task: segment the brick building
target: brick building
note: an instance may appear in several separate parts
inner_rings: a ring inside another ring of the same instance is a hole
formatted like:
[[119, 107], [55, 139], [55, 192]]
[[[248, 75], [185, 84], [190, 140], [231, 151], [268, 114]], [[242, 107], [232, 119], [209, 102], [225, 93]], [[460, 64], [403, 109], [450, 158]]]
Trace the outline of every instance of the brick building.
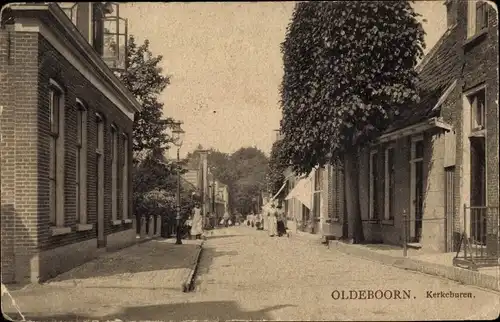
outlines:
[[94, 258], [101, 252], [126, 246], [135, 241], [131, 201], [131, 139], [134, 114], [140, 110], [140, 105], [114, 74], [101, 56], [106, 52], [103, 27], [106, 17], [114, 12], [110, 4], [81, 2], [73, 6], [67, 15], [57, 3], [12, 5], [2, 12], [0, 35], [0, 104], [4, 106], [1, 118], [1, 218], [2, 282], [42, 281]]
[[[359, 151], [359, 167], [360, 208], [364, 234], [367, 241], [402, 245], [405, 235], [410, 246], [444, 252], [456, 250], [464, 231], [475, 244], [495, 252], [498, 247], [499, 154], [498, 73], [498, 23], [495, 9], [483, 1], [468, 1], [446, 0], [448, 29], [417, 68], [420, 78], [421, 103], [407, 109], [392, 126], [369, 147]], [[297, 178], [288, 168], [284, 174], [286, 178], [287, 213], [296, 219], [300, 229], [338, 238], [347, 237], [355, 219], [345, 211], [344, 172], [342, 168], [328, 165], [321, 169], [316, 169], [306, 178]], [[308, 180], [310, 193], [303, 202], [296, 197], [298, 188]]]
[[407, 110], [374, 145], [361, 151], [360, 164], [360, 178], [361, 208], [365, 236], [369, 241], [399, 244], [403, 243], [403, 214], [407, 215], [406, 234], [410, 245], [443, 252], [456, 250], [462, 233], [466, 233], [477, 245], [486, 245], [489, 250], [498, 248], [498, 200], [499, 196], [498, 179], [498, 45], [497, 14], [493, 7], [483, 2], [446, 0], [448, 29], [419, 65], [421, 102]]

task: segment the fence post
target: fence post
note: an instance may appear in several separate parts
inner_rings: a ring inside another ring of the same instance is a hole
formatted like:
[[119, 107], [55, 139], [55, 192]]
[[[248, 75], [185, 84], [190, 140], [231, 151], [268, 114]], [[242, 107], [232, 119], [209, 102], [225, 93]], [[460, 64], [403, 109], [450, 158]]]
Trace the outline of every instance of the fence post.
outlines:
[[403, 241], [403, 256], [406, 257], [407, 257], [407, 230], [406, 226], [407, 222], [407, 218], [406, 209], [403, 210], [402, 226], [403, 232], [402, 231]]
[[466, 221], [467, 223], [466, 208], [466, 204], [464, 203], [463, 207], [463, 211], [464, 225], [463, 238], [464, 254], [464, 258], [467, 258], [467, 240], [468, 236], [466, 232], [467, 230], [467, 226]]

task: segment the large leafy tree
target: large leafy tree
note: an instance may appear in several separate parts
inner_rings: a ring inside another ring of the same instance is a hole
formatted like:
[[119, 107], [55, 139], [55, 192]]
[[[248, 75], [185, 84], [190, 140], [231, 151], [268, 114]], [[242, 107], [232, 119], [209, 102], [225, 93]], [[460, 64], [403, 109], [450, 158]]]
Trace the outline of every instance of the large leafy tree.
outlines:
[[355, 217], [349, 224], [349, 238], [359, 241], [363, 240], [359, 201], [357, 161], [359, 148], [368, 143], [385, 130], [403, 108], [410, 106], [419, 99], [417, 88], [417, 74], [414, 68], [423, 54], [424, 42], [424, 31], [409, 1], [338, 1], [332, 2], [303, 2], [297, 4], [282, 47], [284, 66], [284, 75], [281, 88], [282, 117], [281, 128], [284, 137], [283, 152], [297, 173], [307, 173], [315, 166], [342, 161], [345, 167], [347, 212]]
[[[134, 203], [136, 215], [151, 215], [173, 213], [177, 183], [176, 173], [178, 168], [183, 172], [184, 163], [169, 162], [164, 156], [172, 141], [166, 130], [171, 119], [163, 116], [163, 104], [159, 100], [159, 96], [170, 83], [170, 78], [162, 73], [161, 63], [162, 55], [154, 56], [149, 47], [149, 41], [145, 40], [142, 45], [137, 45], [133, 36], [129, 37], [126, 57], [128, 69], [117, 75], [125, 85], [142, 105], [142, 111], [135, 115], [133, 131], [134, 173], [133, 179]], [[181, 205], [190, 205], [190, 192], [183, 189], [181, 197], [184, 201]]]
[[149, 41], [146, 39], [142, 45], [137, 45], [133, 36], [129, 37], [127, 52], [127, 61], [128, 69], [123, 73], [119, 74], [120, 79], [142, 105], [143, 110], [135, 115], [133, 134], [133, 148], [135, 160], [144, 159], [145, 155], [152, 152], [153, 150], [164, 152], [168, 147], [171, 142], [166, 130], [171, 119], [163, 117], [163, 104], [159, 100], [159, 96], [170, 83], [170, 77], [162, 74], [160, 64], [162, 60], [162, 55], [154, 56], [150, 50], [149, 45]]
[[271, 150], [267, 172], [267, 187], [270, 193], [274, 194], [278, 192], [279, 189], [283, 183], [284, 177], [283, 171], [287, 168], [287, 162], [283, 155], [283, 148], [282, 148], [284, 141], [280, 140], [274, 142]]

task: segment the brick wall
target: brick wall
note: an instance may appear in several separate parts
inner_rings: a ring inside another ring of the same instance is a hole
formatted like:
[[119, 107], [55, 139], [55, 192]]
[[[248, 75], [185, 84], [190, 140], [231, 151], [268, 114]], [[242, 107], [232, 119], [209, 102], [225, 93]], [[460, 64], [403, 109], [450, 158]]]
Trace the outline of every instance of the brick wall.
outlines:
[[[96, 168], [97, 126], [95, 114], [100, 113], [104, 119], [104, 138], [105, 144], [104, 161], [105, 165], [104, 172], [104, 211], [105, 235], [131, 228], [131, 224], [115, 226], [111, 225], [111, 163], [111, 125], [115, 124], [118, 128], [118, 161], [117, 165], [119, 178], [117, 187], [118, 219], [121, 219], [122, 209], [121, 197], [122, 193], [121, 172], [124, 153], [122, 146], [123, 139], [120, 133], [126, 133], [131, 137], [133, 122], [124, 115], [61, 55], [50, 44], [43, 36], [39, 36], [38, 42], [39, 48], [39, 55], [38, 59], [40, 67], [38, 75], [39, 87], [40, 135], [44, 137], [48, 127], [48, 85], [51, 78], [57, 81], [65, 90], [65, 219], [65, 225], [75, 228], [78, 223], [76, 219], [76, 193], [75, 189], [76, 173], [76, 97], [86, 103], [88, 116], [87, 183], [88, 200], [87, 205], [88, 223], [94, 225], [93, 230], [52, 237], [49, 230], [48, 217], [48, 208], [44, 207], [41, 217], [43, 221], [40, 226], [40, 245], [44, 250], [96, 237], [97, 211], [97, 183]], [[40, 172], [41, 189], [40, 198], [48, 198], [48, 191], [47, 172]], [[48, 155], [45, 151], [41, 156], [39, 164], [42, 169], [48, 169]], [[129, 206], [129, 219], [133, 211]], [[131, 200], [131, 189], [129, 189], [129, 200]], [[133, 157], [129, 151], [129, 161]], [[129, 171], [129, 179], [132, 173]]]
[[[498, 206], [499, 194], [499, 188], [498, 184], [499, 176], [498, 163], [499, 165], [498, 94], [498, 22], [496, 10], [490, 4], [488, 12], [488, 25], [487, 32], [473, 42], [466, 42], [467, 8], [466, 2], [460, 2], [458, 9], [458, 23], [460, 27], [460, 32], [463, 51], [463, 72], [461, 86], [462, 90], [466, 91], [482, 84], [486, 85], [486, 157], [486, 164], [487, 180], [486, 184], [487, 198], [487, 204], [490, 206]], [[488, 227], [488, 233], [493, 234], [498, 224], [498, 211], [494, 211], [489, 218]], [[462, 166], [463, 161], [457, 152], [457, 166]], [[457, 204], [458, 212], [463, 215], [463, 204]], [[464, 142], [457, 140], [457, 150], [463, 146]], [[495, 245], [499, 244], [495, 235], [491, 242]], [[470, 203], [466, 199], [465, 203]], [[461, 132], [462, 127], [458, 128]]]
[[[2, 256], [2, 281], [7, 282], [29, 278], [29, 266], [33, 253], [54, 248], [73, 243], [96, 238], [96, 131], [95, 112], [101, 113], [105, 120], [105, 185], [104, 189], [105, 213], [105, 235], [131, 228], [131, 224], [111, 226], [111, 124], [115, 123], [119, 130], [118, 141], [119, 152], [118, 169], [119, 179], [118, 186], [118, 218], [121, 219], [122, 211], [121, 186], [123, 153], [121, 133], [126, 132], [131, 137], [133, 122], [124, 115], [40, 35], [36, 33], [15, 32], [7, 30], [0, 30], [0, 100], [5, 107], [1, 119], [1, 198]], [[51, 77], [65, 89], [65, 143], [65, 185], [64, 202], [65, 226], [72, 227], [72, 233], [51, 237], [49, 218], [49, 187], [48, 183], [49, 153], [48, 133], [49, 127], [48, 92]], [[88, 113], [88, 163], [87, 184], [88, 200], [87, 205], [88, 223], [95, 225], [92, 231], [76, 232], [76, 191], [75, 187], [76, 173], [76, 97], [87, 103]], [[129, 139], [129, 160], [132, 160], [131, 147], [131, 139]], [[132, 177], [131, 166], [129, 166], [129, 187]], [[132, 219], [132, 209], [130, 201], [128, 215]], [[129, 201], [133, 190], [129, 189]]]
[[[2, 140], [1, 181], [2, 235], [2, 251], [6, 256], [2, 256], [2, 281], [9, 282], [18, 279], [29, 278], [29, 259], [37, 246], [37, 234], [38, 222], [37, 211], [39, 206], [37, 192], [37, 122], [36, 104], [37, 98], [37, 36], [29, 33], [14, 33], [7, 30], [1, 30], [2, 74], [2, 102], [4, 109], [2, 116]], [[16, 271], [16, 267], [20, 266], [21, 270]]]

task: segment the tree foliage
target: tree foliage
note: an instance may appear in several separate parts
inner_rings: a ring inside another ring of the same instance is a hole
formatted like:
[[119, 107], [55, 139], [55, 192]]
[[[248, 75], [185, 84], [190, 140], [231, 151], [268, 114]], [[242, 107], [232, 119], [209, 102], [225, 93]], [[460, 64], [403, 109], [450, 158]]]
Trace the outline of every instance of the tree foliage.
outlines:
[[314, 166], [336, 161], [353, 148], [367, 143], [383, 131], [404, 108], [419, 100], [415, 67], [418, 59], [422, 57], [424, 45], [424, 32], [415, 12], [408, 1], [345, 1], [323, 2], [302, 2], [297, 4], [281, 47], [284, 63], [284, 75], [281, 87], [281, 102], [283, 115], [281, 129], [284, 137], [283, 152], [298, 173], [309, 172]]
[[[142, 45], [137, 45], [133, 36], [130, 36], [128, 43], [127, 62], [128, 67], [126, 71], [117, 75], [129, 90], [142, 105], [142, 111], [135, 115], [133, 130], [133, 150], [134, 154], [133, 173], [133, 185], [135, 214], [143, 216], [158, 215], [166, 215], [175, 216], [177, 181], [176, 171], [184, 172], [185, 161], [178, 163], [167, 160], [164, 156], [166, 150], [172, 142], [167, 132], [168, 123], [173, 119], [163, 117], [163, 104], [159, 100], [159, 96], [170, 83], [170, 78], [162, 74], [161, 62], [162, 56], [154, 56], [149, 48], [149, 41], [145, 40]], [[181, 187], [181, 204], [183, 208], [182, 213], [188, 212], [184, 208], [192, 206], [191, 192]]]
[[172, 119], [163, 117], [163, 103], [159, 102], [158, 97], [162, 92], [170, 83], [170, 78], [162, 74], [162, 69], [160, 66], [162, 59], [162, 55], [154, 56], [149, 48], [149, 41], [145, 40], [143, 44], [138, 46], [135, 41], [134, 37], [130, 36], [128, 41], [127, 62], [128, 67], [125, 73], [119, 74], [120, 79], [142, 105], [143, 110], [135, 115], [133, 134], [133, 147], [135, 158], [143, 158], [143, 156], [153, 150], [165, 151], [171, 141], [167, 131], [168, 123]]
[[[261, 191], [265, 190], [266, 181], [265, 179], [268, 159], [264, 153], [255, 147], [245, 147], [238, 150], [232, 154], [225, 153], [214, 149], [210, 149], [207, 158], [209, 167], [215, 178], [219, 181], [228, 186], [230, 199], [229, 206], [231, 210], [247, 213], [253, 210]], [[187, 157], [190, 168], [198, 169], [199, 161], [199, 152], [196, 150], [189, 153]]]
[[266, 178], [270, 192], [273, 194], [277, 193], [284, 181], [284, 176], [283, 172], [288, 166], [287, 162], [283, 154], [282, 148], [284, 141], [278, 139], [273, 145], [271, 151], [267, 170], [267, 174]]

